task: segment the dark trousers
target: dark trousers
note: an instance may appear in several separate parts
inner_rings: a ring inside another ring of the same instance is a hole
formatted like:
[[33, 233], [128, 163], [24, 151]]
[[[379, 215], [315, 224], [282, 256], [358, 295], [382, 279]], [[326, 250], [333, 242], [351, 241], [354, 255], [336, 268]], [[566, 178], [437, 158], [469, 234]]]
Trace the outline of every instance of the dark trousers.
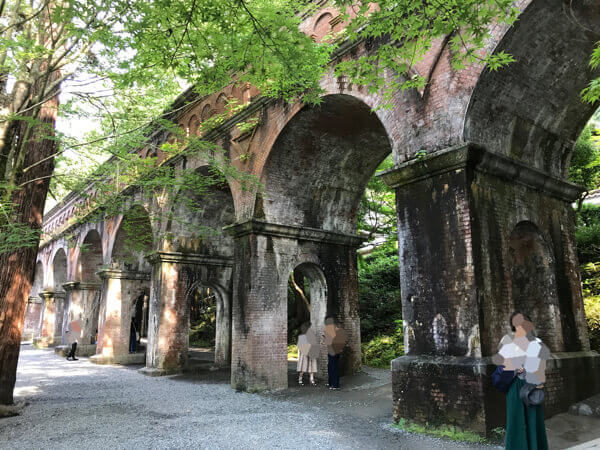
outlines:
[[137, 349], [137, 345], [136, 338], [137, 338], [136, 334], [135, 329], [132, 328], [130, 332], [129, 351], [131, 353], [135, 353]]
[[339, 359], [340, 355], [338, 353], [334, 356], [328, 354], [328, 383], [330, 387], [338, 388], [340, 387], [339, 372]]
[[77, 348], [77, 344], [78, 343], [74, 342], [71, 347], [71, 349], [67, 357], [68, 358], [73, 358], [75, 357], [75, 353]]

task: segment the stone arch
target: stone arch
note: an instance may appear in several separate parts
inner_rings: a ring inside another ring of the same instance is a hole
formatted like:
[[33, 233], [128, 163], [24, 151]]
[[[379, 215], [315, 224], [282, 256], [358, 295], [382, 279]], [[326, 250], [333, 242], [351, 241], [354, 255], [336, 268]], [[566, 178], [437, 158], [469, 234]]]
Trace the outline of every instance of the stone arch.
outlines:
[[313, 29], [312, 35], [315, 36], [315, 41], [319, 42], [331, 31], [332, 27], [330, 22], [333, 18], [332, 12], [323, 12], [316, 20]]
[[68, 261], [66, 253], [63, 247], [59, 247], [54, 255], [52, 264], [53, 268], [53, 288], [55, 292], [64, 292], [63, 284], [67, 282], [68, 276]]
[[43, 290], [46, 285], [45, 280], [45, 271], [44, 266], [42, 262], [38, 260], [35, 266], [34, 279], [31, 292], [31, 297], [39, 297], [39, 295]]
[[188, 135], [190, 136], [197, 135], [199, 132], [199, 128], [200, 122], [197, 116], [193, 114], [188, 123]]
[[364, 102], [347, 94], [327, 95], [319, 107], [304, 107], [291, 119], [279, 134], [270, 151], [261, 179], [265, 187], [263, 198], [258, 200], [253, 217], [273, 223], [290, 224], [346, 233], [354, 233], [360, 199], [369, 180], [378, 165], [392, 150], [386, 130], [379, 119]]
[[220, 114], [225, 112], [228, 101], [227, 95], [225, 93], [221, 93], [217, 98], [216, 103], [215, 101], [216, 109], [216, 114]]
[[516, 22], [505, 34], [493, 52], [504, 51], [514, 56], [516, 61], [497, 71], [487, 70], [481, 73], [470, 99], [464, 122], [463, 135], [464, 140], [480, 143], [490, 150], [521, 161], [528, 165], [557, 177], [567, 177], [573, 144], [597, 106], [583, 103], [580, 96], [581, 91], [593, 77], [600, 76], [599, 71], [592, 72], [589, 67], [589, 58], [600, 34], [600, 4], [592, 2], [571, 2], [568, 6], [560, 0], [533, 0], [523, 11]]
[[113, 264], [124, 264], [128, 270], [149, 270], [149, 264], [144, 258], [153, 248], [154, 235], [149, 213], [141, 204], [135, 204], [122, 216], [119, 222], [118, 229], [113, 242], [110, 259]]
[[97, 283], [101, 281], [97, 274], [104, 262], [102, 239], [97, 230], [93, 229], [88, 231], [83, 240], [80, 249], [76, 272], [76, 276], [80, 281], [87, 282], [92, 282]]
[[215, 301], [215, 334], [214, 357], [214, 363], [221, 366], [229, 364], [231, 359], [231, 306], [230, 291], [214, 279], [197, 279], [191, 283], [185, 294], [188, 317], [188, 325], [187, 329], [188, 337], [192, 319], [192, 310], [195, 297], [199, 290], [212, 291]]
[[195, 172], [207, 179], [207, 185], [200, 189], [187, 189], [177, 193], [167, 221], [166, 232], [172, 237], [170, 242], [165, 243], [167, 248], [174, 251], [228, 257], [233, 256], [233, 238], [222, 231], [223, 227], [232, 224], [235, 220], [235, 212], [233, 198], [229, 185], [222, 175], [209, 166], [200, 166]]
[[555, 258], [551, 249], [539, 229], [533, 222], [523, 221], [517, 224], [511, 233], [508, 242], [508, 261], [510, 269], [510, 286], [513, 309], [529, 315], [535, 325], [537, 334], [549, 347], [553, 352], [565, 351], [562, 332], [561, 315], [557, 287]]
[[[323, 334], [325, 318], [330, 312], [328, 308], [329, 293], [326, 275], [322, 267], [317, 263], [306, 260], [294, 266], [289, 272], [288, 280], [293, 274], [298, 285], [300, 282], [297, 275], [299, 275], [308, 282], [309, 288], [307, 293], [310, 306], [309, 317], [314, 331], [318, 339]], [[327, 348], [324, 342], [321, 342], [317, 366], [317, 377], [324, 379], [327, 374]], [[286, 323], [286, 337], [288, 334], [289, 319]], [[289, 317], [289, 312], [286, 307], [286, 317]], [[289, 306], [289, 301], [285, 304]]]
[[214, 111], [209, 103], [207, 103], [202, 107], [201, 114], [201, 121], [203, 122], [210, 118], [214, 115]]

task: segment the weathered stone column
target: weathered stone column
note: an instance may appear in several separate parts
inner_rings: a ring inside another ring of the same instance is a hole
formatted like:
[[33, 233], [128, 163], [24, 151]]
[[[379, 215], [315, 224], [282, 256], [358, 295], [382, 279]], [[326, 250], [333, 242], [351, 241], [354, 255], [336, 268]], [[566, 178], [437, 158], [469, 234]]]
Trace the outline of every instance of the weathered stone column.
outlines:
[[31, 340], [40, 335], [43, 317], [43, 301], [38, 297], [29, 297], [26, 312], [24, 327], [22, 336], [22, 340]]
[[[572, 201], [581, 193], [579, 187], [530, 168], [519, 162], [472, 145], [465, 145], [434, 153], [420, 159], [407, 162], [383, 174], [384, 181], [396, 188], [400, 268], [406, 355], [392, 361], [394, 413], [396, 419], [403, 418], [432, 423], [450, 423], [484, 433], [505, 423], [504, 398], [492, 388], [490, 376], [495, 367], [490, 362], [502, 335], [510, 331], [508, 322], [511, 312], [518, 308], [532, 317], [539, 334], [554, 353], [554, 359], [548, 362], [545, 411], [548, 415], [566, 409], [570, 403], [600, 391], [600, 356], [589, 351], [576, 255], [574, 250]], [[530, 248], [516, 248], [515, 233], [524, 223], [527, 230], [536, 230], [541, 250], [533, 260], [533, 269], [513, 271], [519, 261], [532, 257]], [[540, 300], [525, 302], [514, 288], [514, 282], [528, 283], [527, 272]]]
[[89, 356], [96, 353], [96, 335], [98, 328], [98, 313], [100, 302], [100, 293], [101, 285], [98, 283], [73, 281], [63, 284], [66, 294], [66, 304], [69, 312], [65, 315], [67, 323], [63, 323], [62, 329], [63, 337], [63, 344], [67, 344], [64, 334], [69, 323], [78, 319], [82, 329], [78, 340], [77, 355], [82, 356]]
[[147, 289], [147, 283], [150, 279], [150, 273], [133, 271], [111, 268], [102, 270], [97, 273], [103, 281], [99, 313], [97, 353], [90, 358], [91, 362], [102, 364], [144, 364], [145, 353], [129, 354], [129, 344], [131, 320], [134, 312], [134, 300]]
[[152, 257], [153, 267], [149, 311], [148, 342], [146, 365], [142, 372], [149, 375], [162, 375], [179, 372], [187, 367], [189, 342], [190, 289], [197, 283], [214, 288], [218, 292], [216, 323], [215, 364], [222, 366], [229, 365], [231, 352], [231, 313], [229, 289], [232, 263], [231, 258], [222, 258], [213, 256], [172, 252], [158, 252]]
[[39, 295], [43, 298], [44, 302], [43, 323], [42, 321], [41, 337], [33, 339], [33, 344], [39, 348], [44, 348], [57, 346], [61, 344], [65, 299], [65, 292], [42, 291]]
[[[323, 304], [315, 305], [315, 312], [322, 317], [311, 316], [316, 328], [321, 328], [326, 315], [334, 316], [347, 333], [347, 342], [341, 357], [342, 372], [350, 373], [359, 369], [361, 364], [360, 341], [360, 322], [358, 308], [358, 289], [356, 259], [356, 248], [363, 241], [357, 236], [310, 228], [268, 223], [256, 219], [229, 227], [236, 240], [232, 314], [232, 387], [239, 390], [283, 389], [288, 387], [287, 336], [287, 286], [291, 271], [303, 264], [309, 264], [323, 273], [324, 292]], [[321, 353], [319, 374], [326, 373], [326, 353]]]

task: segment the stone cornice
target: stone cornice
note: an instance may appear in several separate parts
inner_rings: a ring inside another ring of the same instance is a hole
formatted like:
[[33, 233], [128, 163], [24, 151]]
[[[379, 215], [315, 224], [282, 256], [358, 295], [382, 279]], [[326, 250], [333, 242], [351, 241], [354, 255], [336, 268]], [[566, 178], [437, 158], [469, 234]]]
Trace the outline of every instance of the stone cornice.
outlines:
[[188, 264], [195, 265], [218, 266], [233, 267], [233, 258], [229, 257], [209, 256], [211, 255], [176, 252], [170, 252], [160, 251], [152, 254], [147, 257], [148, 260], [153, 263], [164, 262], [169, 263]]
[[103, 279], [116, 279], [139, 280], [150, 280], [150, 273], [148, 272], [131, 271], [111, 268], [107, 268], [99, 271], [97, 273], [98, 276]]
[[248, 221], [227, 226], [222, 229], [229, 233], [234, 237], [237, 238], [251, 234], [262, 235], [294, 239], [302, 241], [310, 241], [354, 247], [360, 246], [366, 239], [353, 235], [313, 228], [271, 223], [254, 219]]
[[425, 157], [411, 160], [399, 165], [394, 168], [378, 174], [388, 185], [395, 188], [410, 184], [441, 174], [469, 167], [477, 171], [499, 177], [545, 193], [550, 196], [566, 201], [572, 202], [578, 198], [585, 189], [575, 184], [560, 179], [506, 156], [487, 151], [483, 147], [470, 143], [460, 145], [429, 154]]
[[45, 290], [38, 294], [43, 298], [46, 299], [55, 298], [64, 299], [66, 294], [64, 293], [66, 292], [60, 291]]
[[101, 289], [101, 283], [93, 282], [70, 281], [63, 284], [63, 288], [67, 291], [76, 290], [97, 290]]

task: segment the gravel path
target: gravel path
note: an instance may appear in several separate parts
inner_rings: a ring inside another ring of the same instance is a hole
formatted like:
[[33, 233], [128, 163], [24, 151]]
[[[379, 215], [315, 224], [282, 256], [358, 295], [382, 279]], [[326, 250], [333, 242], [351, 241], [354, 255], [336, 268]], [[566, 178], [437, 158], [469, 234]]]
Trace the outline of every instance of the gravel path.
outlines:
[[314, 404], [291, 396], [266, 394], [260, 395], [234, 392], [224, 380], [210, 382], [169, 377], [153, 378], [142, 375], [132, 368], [92, 365], [84, 357], [77, 362], [67, 362], [50, 351], [36, 350], [24, 345], [21, 350], [15, 400], [29, 403], [20, 416], [0, 420], [0, 448], [212, 448], [346, 448], [350, 449], [403, 448], [409, 449], [478, 448], [400, 432], [390, 428], [391, 417], [368, 420], [358, 414], [344, 414], [323, 405], [324, 395], [336, 394], [323, 389], [322, 401]]

